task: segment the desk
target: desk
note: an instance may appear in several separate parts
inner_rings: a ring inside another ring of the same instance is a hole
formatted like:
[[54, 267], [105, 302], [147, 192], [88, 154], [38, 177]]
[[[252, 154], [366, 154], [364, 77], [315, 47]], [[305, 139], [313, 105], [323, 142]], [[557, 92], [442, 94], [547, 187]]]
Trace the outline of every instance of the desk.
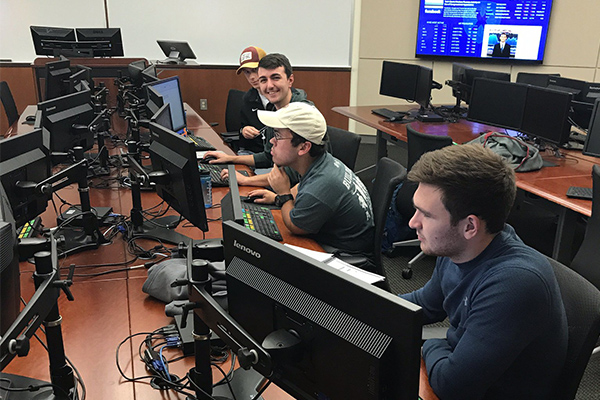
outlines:
[[[545, 167], [537, 171], [516, 174], [516, 185], [520, 189], [533, 194], [559, 206], [558, 210], [559, 220], [553, 248], [552, 258], [569, 265], [573, 248], [574, 226], [579, 215], [591, 216], [591, 201], [568, 198], [566, 192], [569, 186], [592, 187], [591, 169], [594, 164], [600, 164], [600, 159], [582, 155], [579, 151], [569, 150], [560, 150], [566, 157], [558, 158], [551, 154], [546, 152], [542, 154], [543, 159], [558, 165], [555, 167]], [[382, 106], [355, 106], [356, 107], [333, 107], [334, 111], [373, 128], [377, 130], [376, 144], [377, 148], [377, 159], [387, 155], [387, 143], [401, 144], [407, 142], [406, 125], [392, 122], [385, 122], [383, 118], [372, 113], [371, 109]], [[482, 132], [499, 130], [499, 128], [464, 120], [454, 123], [425, 123], [417, 121], [410, 123], [417, 131], [435, 135], [443, 135], [450, 136], [454, 142], [462, 144], [474, 139]], [[383, 106], [396, 111], [406, 111], [412, 108], [411, 106]]]
[[[86, 385], [89, 399], [183, 399], [184, 397], [173, 392], [164, 394], [141, 382], [131, 383], [123, 380], [115, 367], [115, 351], [120, 342], [130, 335], [140, 332], [148, 332], [171, 323], [171, 318], [164, 315], [164, 303], [147, 296], [141, 289], [147, 275], [145, 268], [141, 268], [95, 277], [75, 276], [71, 289], [75, 298], [75, 302], [68, 302], [63, 295], [59, 300], [59, 306], [63, 321], [62, 327], [66, 353], [81, 374]], [[127, 253], [126, 244], [118, 235], [111, 244], [86, 252], [75, 254], [59, 261], [60, 266], [121, 263], [133, 257]], [[28, 357], [14, 359], [4, 372], [49, 381], [48, 360], [46, 352], [38, 342], [33, 339]], [[112, 206], [114, 212], [128, 215], [132, 207], [130, 191], [118, 188], [105, 189], [91, 189], [90, 194], [92, 206]], [[143, 363], [137, 357], [137, 347], [142, 339], [135, 338], [121, 347], [119, 360], [124, 373], [129, 377], [146, 375]], [[208, 124], [192, 109], [186, 104], [188, 126], [195, 134], [208, 140], [220, 150], [231, 153]], [[320, 246], [310, 239], [293, 235], [285, 228], [280, 212], [275, 211], [274, 216], [285, 242], [320, 251]], [[23, 262], [20, 266], [22, 295], [25, 299], [29, 299], [34, 291], [31, 275], [34, 267]], [[425, 400], [437, 398], [428, 384], [425, 368], [422, 362], [420, 377], [420, 396]], [[264, 400], [288, 400], [293, 398], [273, 384], [263, 394]], [[193, 365], [193, 358], [187, 358], [170, 365], [171, 372], [183, 376]], [[60, 191], [61, 198], [73, 203], [78, 203], [77, 187], [73, 185]], [[76, 274], [89, 274], [114, 270], [114, 265], [77, 268]], [[143, 192], [142, 197], [143, 208], [148, 208], [161, 202], [155, 192]], [[214, 221], [209, 223], [209, 230], [206, 234], [206, 239], [222, 237], [221, 222]], [[181, 227], [176, 230], [195, 239], [202, 239], [203, 233], [192, 227]], [[56, 216], [51, 205], [41, 216], [47, 226], [53, 226]], [[17, 135], [32, 130], [31, 126], [21, 124], [27, 113], [26, 111], [14, 127]], [[213, 188], [213, 203], [218, 204], [227, 192], [228, 188]], [[209, 218], [220, 218], [220, 209], [212, 208], [206, 211]], [[168, 351], [166, 357], [170, 359], [178, 356], [178, 351]], [[247, 194], [251, 187], [240, 187], [241, 194]], [[214, 379], [221, 379], [220, 373], [214, 368]], [[142, 260], [133, 264], [139, 265], [146, 261]]]

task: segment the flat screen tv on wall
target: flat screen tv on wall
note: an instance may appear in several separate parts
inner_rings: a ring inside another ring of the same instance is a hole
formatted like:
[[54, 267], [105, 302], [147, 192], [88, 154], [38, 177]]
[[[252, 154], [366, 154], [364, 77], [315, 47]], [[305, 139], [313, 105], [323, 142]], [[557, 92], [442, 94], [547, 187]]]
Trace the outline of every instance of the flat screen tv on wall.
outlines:
[[513, 61], [535, 62], [542, 63], [548, 31], [552, 0], [485, 0], [481, 1], [465, 0], [420, 0], [416, 50], [416, 57], [443, 57]]

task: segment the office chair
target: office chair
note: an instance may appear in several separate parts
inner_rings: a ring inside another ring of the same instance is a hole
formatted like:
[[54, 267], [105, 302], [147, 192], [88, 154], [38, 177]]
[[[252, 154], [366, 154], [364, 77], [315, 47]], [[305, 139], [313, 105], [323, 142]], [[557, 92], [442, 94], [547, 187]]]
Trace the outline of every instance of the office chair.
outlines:
[[566, 400], [574, 399], [582, 377], [600, 333], [600, 291], [578, 273], [558, 262], [549, 258], [559, 285], [566, 313], [568, 326], [568, 339], [567, 358], [560, 376], [556, 381], [555, 399]]
[[[598, 243], [600, 243], [600, 165], [594, 165], [592, 170], [593, 186], [592, 215], [588, 220], [583, 241], [580, 247], [570, 265], [571, 268], [590, 282], [600, 290], [600, 261], [598, 258]], [[594, 349], [594, 353], [600, 353], [600, 339]]]
[[331, 147], [331, 154], [345, 164], [349, 168], [354, 171], [357, 156], [361, 140], [360, 135], [352, 132], [331, 126], [327, 126], [327, 132]]
[[236, 89], [230, 89], [228, 95], [226, 107], [225, 124], [227, 131], [219, 134], [223, 140], [233, 151], [237, 152], [240, 147], [241, 112], [243, 101], [243, 97], [246, 92]]
[[[370, 194], [373, 210], [375, 231], [374, 236], [374, 245], [373, 249], [375, 261], [375, 273], [385, 276], [385, 273], [382, 262], [381, 247], [387, 215], [395, 188], [406, 178], [406, 169], [399, 163], [386, 157], [382, 157], [378, 162], [376, 168], [376, 174]], [[360, 266], [366, 263], [366, 257], [355, 256], [348, 254], [336, 254], [337, 257], [350, 264], [356, 266]], [[391, 292], [387, 278], [379, 287]], [[323, 250], [330, 252], [326, 247]]]
[[7, 82], [2, 80], [0, 83], [0, 95], [1, 101], [8, 119], [8, 125], [10, 126], [19, 119], [19, 114], [13, 97]]
[[[447, 146], [452, 145], [453, 141], [449, 136], [441, 136], [425, 134], [417, 131], [409, 124], [406, 126], [407, 132], [408, 158], [408, 170], [410, 170], [420, 157], [427, 152], [443, 148]], [[396, 199], [396, 207], [407, 224], [414, 213], [412, 198], [416, 190], [418, 185], [411, 182], [406, 182], [398, 192]], [[408, 262], [407, 268], [403, 269], [402, 273], [403, 279], [410, 279], [413, 273], [412, 268], [414, 264], [425, 256], [424, 252], [420, 252]], [[411, 239], [394, 243], [393, 247], [413, 247], [420, 245], [419, 239]]]

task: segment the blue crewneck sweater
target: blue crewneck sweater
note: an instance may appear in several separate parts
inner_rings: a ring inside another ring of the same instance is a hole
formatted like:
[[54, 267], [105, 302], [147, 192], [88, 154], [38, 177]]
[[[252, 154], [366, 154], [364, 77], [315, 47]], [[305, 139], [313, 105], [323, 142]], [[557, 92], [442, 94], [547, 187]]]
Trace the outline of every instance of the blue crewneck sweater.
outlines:
[[551, 392], [565, 360], [568, 335], [566, 317], [558, 285], [551, 266], [543, 255], [523, 243], [510, 226], [506, 225], [481, 254], [469, 262], [456, 264], [446, 257], [439, 257], [431, 279], [422, 289], [400, 296], [420, 306], [424, 309], [425, 323], [440, 322], [448, 316], [451, 325], [445, 339], [430, 339], [423, 344], [423, 354], [431, 386], [440, 399], [551, 399]]

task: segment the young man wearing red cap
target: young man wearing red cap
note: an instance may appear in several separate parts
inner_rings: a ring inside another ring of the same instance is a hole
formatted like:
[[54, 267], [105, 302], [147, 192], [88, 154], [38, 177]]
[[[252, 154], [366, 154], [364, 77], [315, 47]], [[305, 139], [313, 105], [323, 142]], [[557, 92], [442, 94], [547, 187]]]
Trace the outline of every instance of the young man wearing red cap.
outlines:
[[[372, 207], [370, 197], [363, 183], [349, 168], [326, 151], [326, 136], [327, 126], [323, 115], [312, 105], [302, 102], [293, 102], [275, 112], [267, 111], [258, 111], [258, 117], [265, 125], [274, 129], [274, 135], [270, 141], [272, 145], [271, 153], [274, 164], [272, 171], [267, 175], [269, 185], [275, 192], [260, 188], [249, 193], [253, 196], [261, 196], [255, 202], [280, 206], [284, 223], [291, 232], [298, 235], [309, 235], [330, 252], [337, 250], [347, 253], [365, 256], [373, 260], [374, 226]], [[288, 174], [282, 167], [289, 167], [301, 176], [299, 183], [294, 190]]]
[[241, 150], [237, 153], [242, 155], [262, 152], [264, 148], [263, 139], [259, 130], [265, 126], [257, 119], [256, 110], [266, 110], [269, 103], [268, 99], [260, 93], [259, 87], [258, 68], [259, 61], [266, 55], [265, 51], [261, 48], [254, 46], [250, 46], [243, 50], [240, 56], [239, 63], [240, 65], [237, 71], [238, 75], [243, 73], [251, 87], [244, 95], [241, 111], [240, 148]]
[[[300, 89], [293, 88], [294, 77], [289, 60], [283, 54], [273, 53], [265, 56], [260, 60], [258, 70], [260, 91], [278, 111], [292, 102], [303, 102], [312, 103], [306, 99], [306, 93]], [[221, 163], [230, 163], [243, 164], [258, 168], [269, 168], [273, 166], [271, 151], [272, 144], [270, 140], [275, 133], [272, 128], [264, 128], [265, 141], [263, 151], [252, 155], [239, 155], [235, 156], [227, 155], [221, 152], [211, 151], [207, 152], [205, 157], [215, 157], [210, 163], [214, 164]], [[238, 183], [242, 185], [263, 186], [268, 186], [267, 175], [258, 175], [247, 177], [238, 173]], [[221, 177], [227, 177], [227, 169], [223, 169]]]

